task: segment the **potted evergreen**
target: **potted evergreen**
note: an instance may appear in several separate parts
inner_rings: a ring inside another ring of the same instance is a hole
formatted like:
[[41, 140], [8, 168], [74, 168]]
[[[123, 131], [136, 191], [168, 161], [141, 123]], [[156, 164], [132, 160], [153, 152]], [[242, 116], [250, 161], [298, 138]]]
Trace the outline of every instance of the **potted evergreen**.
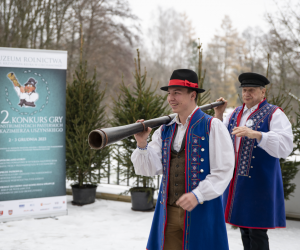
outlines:
[[95, 202], [97, 183], [102, 176], [101, 170], [105, 166], [110, 149], [107, 146], [104, 150], [97, 151], [90, 149], [87, 139], [89, 132], [94, 129], [106, 126], [105, 114], [104, 107], [102, 103], [105, 94], [105, 90], [101, 91], [100, 82], [96, 80], [96, 72], [90, 79], [88, 76], [87, 67], [87, 63], [82, 61], [82, 41], [79, 66], [75, 73], [73, 82], [67, 86], [66, 97], [66, 155], [67, 179], [74, 181], [72, 186], [73, 200], [73, 204], [82, 205]]
[[[135, 83], [133, 86], [126, 86], [123, 80], [120, 86], [121, 93], [117, 98], [113, 100], [114, 104], [112, 111], [114, 118], [111, 122], [113, 127], [131, 124], [136, 122], [136, 120], [141, 119], [148, 120], [168, 114], [168, 106], [166, 103], [166, 96], [162, 96], [155, 93], [158, 85], [152, 88], [152, 84], [147, 84], [146, 69], [143, 75], [141, 71], [139, 51], [137, 49], [137, 61], [135, 58], [135, 71], [134, 75]], [[133, 186], [130, 190], [132, 203], [132, 209], [140, 211], [153, 209], [153, 198], [154, 188], [153, 177], [141, 176], [136, 175], [131, 160], [131, 155], [136, 148], [136, 142], [133, 136], [131, 136], [121, 141], [121, 145], [122, 149], [116, 158], [123, 167], [121, 170], [122, 175], [133, 180]], [[148, 139], [150, 139], [154, 130], [153, 130]]]

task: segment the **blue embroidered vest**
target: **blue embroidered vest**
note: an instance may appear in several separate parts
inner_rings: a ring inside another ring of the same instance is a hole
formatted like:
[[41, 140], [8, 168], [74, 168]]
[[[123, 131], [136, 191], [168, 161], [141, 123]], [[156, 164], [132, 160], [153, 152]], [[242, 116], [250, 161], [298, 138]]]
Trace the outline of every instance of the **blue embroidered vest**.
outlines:
[[[228, 250], [228, 242], [223, 210], [221, 196], [210, 201], [206, 201], [202, 204], [198, 204], [191, 212], [185, 211], [184, 229], [182, 250], [192, 250], [196, 249], [209, 250], [213, 249], [224, 250]], [[204, 180], [206, 176], [210, 173], [209, 156], [209, 134], [212, 117], [197, 109], [191, 117], [186, 133], [185, 150], [186, 163], [185, 166], [185, 193], [190, 192], [197, 187], [200, 181]], [[163, 175], [155, 210], [151, 229], [147, 245], [147, 250], [164, 250], [164, 245], [165, 231], [167, 223], [167, 203], [168, 197], [171, 148], [175, 130], [177, 123], [162, 126], [162, 157]]]
[[[257, 140], [246, 137], [241, 138], [239, 150], [236, 156], [236, 164], [233, 178], [223, 195], [223, 199], [226, 222], [241, 227], [267, 229], [286, 226], [284, 201], [283, 184], [279, 159], [271, 156], [264, 150], [258, 146]], [[255, 111], [251, 113], [247, 120], [253, 130], [257, 131], [266, 132], [270, 131], [270, 123], [273, 114], [279, 107], [267, 103], [264, 99]], [[231, 135], [234, 147], [235, 147], [236, 136], [231, 134], [234, 127], [237, 127], [245, 105], [236, 108], [229, 120], [228, 129]]]

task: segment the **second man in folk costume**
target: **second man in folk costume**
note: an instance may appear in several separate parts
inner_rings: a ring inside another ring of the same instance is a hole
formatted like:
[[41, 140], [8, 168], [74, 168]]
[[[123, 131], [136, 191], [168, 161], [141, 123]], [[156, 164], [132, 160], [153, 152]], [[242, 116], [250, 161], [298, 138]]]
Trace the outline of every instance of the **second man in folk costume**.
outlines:
[[209, 250], [215, 249], [222, 250], [229, 250], [221, 196], [231, 180], [234, 166], [234, 152], [231, 139], [226, 128], [219, 119], [214, 119], [200, 110], [196, 104], [197, 94], [205, 91], [198, 88], [198, 78], [196, 72], [186, 69], [174, 70], [170, 80], [169, 85], [160, 89], [168, 92], [168, 101], [173, 111], [177, 116], [168, 124], [162, 126], [154, 132], [151, 142], [147, 145], [147, 138], [151, 131], [149, 127], [147, 132], [143, 132], [135, 135], [137, 142], [137, 148], [133, 153], [131, 158], [137, 174], [148, 176], [163, 174], [151, 229], [147, 245], [147, 250], [192, 250], [196, 249]]
[[[290, 122], [284, 113], [279, 107], [269, 104], [265, 97], [265, 85], [269, 84], [269, 80], [264, 76], [254, 73], [244, 73], [239, 76], [244, 104], [236, 109], [225, 118], [224, 123], [230, 133], [235, 151], [236, 161], [234, 174], [230, 184], [223, 195], [225, 218], [226, 222], [239, 227], [241, 232], [243, 244], [245, 250], [269, 250], [269, 245], [267, 233], [268, 229], [286, 227], [283, 186], [279, 158], [286, 158], [291, 152], [293, 148], [293, 136]], [[215, 116], [222, 120], [226, 104], [215, 108]], [[226, 102], [222, 97], [218, 99]]]

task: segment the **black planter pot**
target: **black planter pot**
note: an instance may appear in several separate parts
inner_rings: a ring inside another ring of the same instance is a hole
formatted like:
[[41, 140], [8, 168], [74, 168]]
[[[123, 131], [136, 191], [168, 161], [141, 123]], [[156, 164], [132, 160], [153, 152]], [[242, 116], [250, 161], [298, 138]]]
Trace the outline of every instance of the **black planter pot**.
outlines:
[[154, 188], [145, 188], [135, 187], [137, 188], [132, 188], [130, 189], [131, 195], [132, 210], [139, 211], [149, 211], [153, 210], [154, 206], [153, 205], [153, 200]]
[[86, 184], [81, 187], [80, 188], [78, 184], [72, 186], [73, 202], [71, 202], [75, 205], [83, 205], [90, 204], [95, 202], [96, 192], [97, 187], [96, 185]]

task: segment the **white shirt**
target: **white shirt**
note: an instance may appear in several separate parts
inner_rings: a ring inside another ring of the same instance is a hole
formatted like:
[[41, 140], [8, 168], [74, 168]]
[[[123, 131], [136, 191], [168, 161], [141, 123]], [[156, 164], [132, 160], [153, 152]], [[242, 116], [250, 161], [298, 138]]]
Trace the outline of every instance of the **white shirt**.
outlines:
[[29, 93], [24, 92], [24, 93], [21, 92], [19, 87], [15, 87], [15, 90], [20, 99], [25, 99], [25, 101], [29, 102], [33, 102], [37, 101], [39, 97], [38, 93], [33, 92]]
[[[193, 191], [199, 202], [211, 200], [223, 194], [231, 179], [233, 174], [234, 162], [234, 152], [232, 142], [227, 129], [219, 119], [212, 119], [209, 140], [209, 148], [210, 172], [203, 181], [200, 181], [199, 185]], [[140, 175], [149, 176], [159, 175], [162, 174], [162, 150], [161, 127], [155, 131], [152, 137], [152, 140], [149, 144], [146, 150], [135, 149], [131, 157], [135, 170], [136, 174]], [[174, 139], [174, 149], [178, 151], [180, 147], [189, 122], [192, 115], [198, 107], [187, 117], [185, 125], [179, 122], [178, 115], [166, 126], [168, 126], [176, 122], [178, 125], [177, 133]]]
[[[262, 132], [262, 138], [260, 142], [258, 142], [258, 146], [265, 150], [268, 154], [274, 157], [279, 158], [287, 158], [292, 151], [293, 147], [293, 136], [291, 124], [288, 119], [286, 115], [279, 108], [273, 113], [270, 125], [270, 131], [265, 133], [266, 132]], [[239, 126], [245, 126], [247, 120], [251, 113], [255, 111], [259, 104], [247, 109], [246, 105], [245, 105]], [[235, 149], [237, 153], [240, 145], [241, 137], [236, 137]], [[223, 122], [226, 127], [228, 128], [229, 120], [233, 112], [228, 114]]]

